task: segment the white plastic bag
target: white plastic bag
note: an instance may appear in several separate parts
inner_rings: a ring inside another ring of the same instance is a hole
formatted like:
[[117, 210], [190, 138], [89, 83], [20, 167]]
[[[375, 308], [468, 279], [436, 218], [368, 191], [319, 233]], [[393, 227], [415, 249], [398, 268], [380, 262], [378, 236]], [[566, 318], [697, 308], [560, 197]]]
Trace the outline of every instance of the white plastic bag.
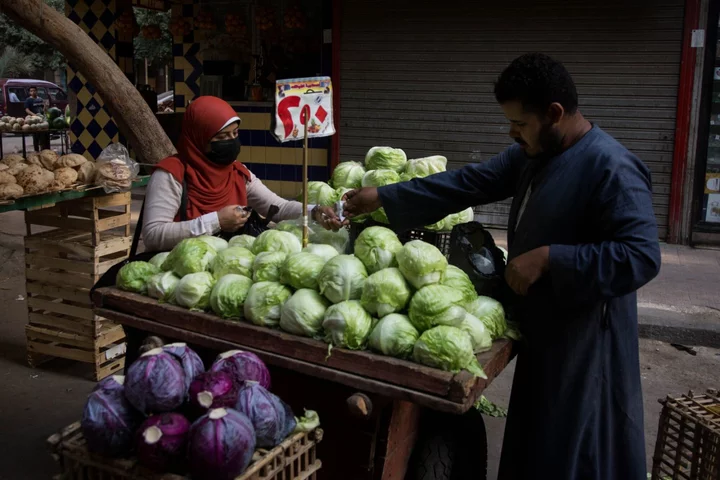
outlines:
[[133, 181], [137, 176], [139, 172], [139, 165], [130, 157], [127, 148], [121, 144], [114, 143], [105, 148], [96, 161], [95, 185], [102, 186], [106, 193], [115, 193], [130, 190]]

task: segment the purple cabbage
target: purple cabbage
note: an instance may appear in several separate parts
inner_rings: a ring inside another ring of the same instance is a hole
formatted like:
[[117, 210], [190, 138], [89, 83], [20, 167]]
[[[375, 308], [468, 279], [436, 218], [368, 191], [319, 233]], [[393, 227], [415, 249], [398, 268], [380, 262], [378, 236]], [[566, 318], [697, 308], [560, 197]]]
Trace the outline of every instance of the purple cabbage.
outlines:
[[249, 380], [258, 382], [267, 389], [270, 389], [271, 383], [270, 373], [266, 366], [258, 356], [250, 352], [239, 350], [230, 350], [219, 355], [210, 369], [210, 371], [226, 371], [232, 375], [237, 385], [242, 385], [242, 382]]
[[190, 384], [194, 378], [206, 371], [203, 362], [197, 353], [191, 349], [184, 343], [172, 343], [162, 347], [163, 351], [169, 353], [175, 357], [181, 364], [185, 373], [186, 385], [186, 389], [189, 389]]
[[191, 424], [185, 417], [178, 413], [165, 413], [157, 415], [153, 415], [143, 422], [137, 433], [136, 449], [139, 462], [143, 465], [159, 472], [179, 472], [183, 470], [187, 444]]
[[146, 414], [168, 412], [176, 409], [182, 405], [187, 395], [187, 389], [185, 381], [185, 373], [179, 361], [174, 356], [160, 348], [155, 348], [141, 355], [128, 369], [125, 385], [125, 396], [136, 409]]
[[254, 429], [251, 421], [243, 414], [233, 409], [218, 408], [211, 410], [196, 421], [191, 426], [188, 450], [191, 476], [193, 480], [231, 480], [243, 473], [251, 461], [256, 446]]
[[106, 378], [99, 383], [89, 395], [84, 408], [81, 424], [82, 432], [87, 442], [88, 449], [93, 452], [108, 456], [116, 457], [128, 454], [132, 448], [135, 430], [142, 420], [142, 416], [132, 406], [124, 396], [124, 376], [112, 376]]
[[224, 407], [234, 408], [237, 401], [239, 384], [235, 382], [233, 376], [229, 373], [225, 371], [210, 371], [198, 375], [193, 381], [190, 386], [189, 393], [190, 403], [199, 409], [205, 410]]
[[256, 439], [258, 447], [271, 448], [277, 445], [283, 440], [294, 430], [296, 423], [293, 412], [287, 404], [256, 382], [248, 380], [239, 392], [236, 409], [247, 416], [251, 420], [256, 432]]

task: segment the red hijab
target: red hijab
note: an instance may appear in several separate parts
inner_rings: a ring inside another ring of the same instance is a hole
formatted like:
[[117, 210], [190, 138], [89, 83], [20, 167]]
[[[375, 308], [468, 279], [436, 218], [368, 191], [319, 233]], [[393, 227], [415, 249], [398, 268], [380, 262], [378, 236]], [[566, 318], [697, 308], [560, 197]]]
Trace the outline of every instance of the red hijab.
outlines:
[[246, 183], [251, 177], [249, 170], [239, 162], [224, 166], [212, 163], [205, 155], [205, 150], [212, 137], [222, 129], [231, 118], [238, 116], [233, 108], [226, 102], [219, 98], [211, 96], [202, 96], [195, 99], [189, 106], [184, 115], [180, 139], [177, 146], [178, 155], [166, 158], [155, 167], [169, 172], [181, 184], [185, 178], [187, 186], [187, 220], [193, 219], [207, 213], [217, 211], [228, 205], [247, 205]]

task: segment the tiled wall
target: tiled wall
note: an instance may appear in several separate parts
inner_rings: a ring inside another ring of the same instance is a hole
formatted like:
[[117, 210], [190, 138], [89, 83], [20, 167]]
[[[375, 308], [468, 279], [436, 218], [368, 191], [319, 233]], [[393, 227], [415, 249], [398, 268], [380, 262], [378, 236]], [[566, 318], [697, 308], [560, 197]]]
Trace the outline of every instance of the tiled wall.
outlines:
[[[284, 198], [295, 198], [301, 193], [302, 179], [302, 165], [303, 155], [302, 142], [294, 142], [280, 143], [270, 134], [271, 107], [237, 107], [238, 115], [242, 121], [240, 135], [242, 146], [241, 152], [238, 158], [244, 164], [273, 191]], [[328, 160], [329, 139], [323, 138], [309, 140], [309, 167], [308, 172], [309, 180], [327, 181], [329, 177]]]
[[[68, 86], [76, 96], [76, 115], [70, 127], [71, 150], [76, 153], [82, 154], [91, 159], [95, 159], [108, 144], [118, 141], [119, 137], [117, 126], [111, 117], [103, 101], [96, 92], [94, 87], [69, 63], [67, 69], [67, 77]], [[114, 24], [116, 16], [116, 0], [66, 0], [65, 8], [67, 17], [78, 25], [115, 60], [116, 56], [116, 30]]]
[[[191, 31], [188, 35], [173, 37], [172, 53], [174, 59], [173, 74], [175, 105], [175, 112], [183, 112], [194, 97], [200, 95], [200, 80], [203, 70], [200, 48], [200, 32]], [[172, 5], [171, 15], [173, 19], [179, 16], [192, 19], [197, 13], [199, 9], [198, 0], [183, 0]]]

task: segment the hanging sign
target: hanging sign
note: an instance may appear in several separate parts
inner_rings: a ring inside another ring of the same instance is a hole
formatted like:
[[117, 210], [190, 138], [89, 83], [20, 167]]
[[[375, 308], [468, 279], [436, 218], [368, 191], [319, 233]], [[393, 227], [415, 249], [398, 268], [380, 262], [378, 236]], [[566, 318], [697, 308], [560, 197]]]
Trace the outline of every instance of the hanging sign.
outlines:
[[272, 132], [275, 138], [280, 142], [294, 141], [304, 139], [306, 122], [308, 122], [307, 129], [307, 138], [313, 138], [330, 136], [335, 133], [333, 118], [332, 83], [330, 77], [314, 77], [308, 78], [277, 80], [275, 92], [275, 115], [273, 119]]

